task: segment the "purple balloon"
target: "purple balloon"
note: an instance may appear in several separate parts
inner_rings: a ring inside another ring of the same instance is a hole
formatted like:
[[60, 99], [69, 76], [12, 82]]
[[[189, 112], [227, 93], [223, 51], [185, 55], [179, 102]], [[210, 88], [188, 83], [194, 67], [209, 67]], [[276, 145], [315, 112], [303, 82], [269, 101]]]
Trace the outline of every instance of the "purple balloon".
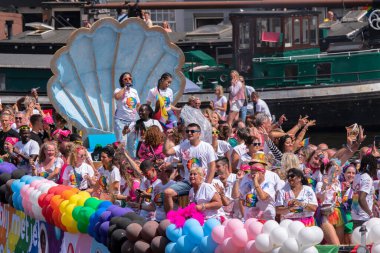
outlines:
[[107, 238], [109, 227], [110, 226], [110, 222], [108, 221], [102, 223], [101, 224], [99, 228], [99, 233], [101, 237], [105, 237]]
[[1, 164], [0, 162], [0, 174], [5, 173], [11, 174], [13, 171], [17, 169], [17, 168], [14, 164], [6, 162], [2, 162]]
[[119, 217], [124, 215], [130, 212], [131, 212], [133, 211], [129, 208], [126, 208], [119, 207], [115, 208], [112, 210], [111, 211], [113, 217]]
[[99, 222], [102, 222], [109, 221], [112, 217], [111, 211], [107, 211], [103, 212], [100, 216]]

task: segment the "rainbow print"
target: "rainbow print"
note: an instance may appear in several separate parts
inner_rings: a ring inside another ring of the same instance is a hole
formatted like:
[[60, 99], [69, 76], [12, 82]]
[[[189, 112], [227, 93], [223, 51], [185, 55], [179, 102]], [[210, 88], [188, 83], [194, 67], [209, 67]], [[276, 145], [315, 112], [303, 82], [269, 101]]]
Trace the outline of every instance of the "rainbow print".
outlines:
[[153, 200], [155, 204], [157, 207], [161, 207], [163, 205], [163, 201], [164, 197], [163, 198], [163, 193], [161, 193], [163, 192], [159, 193], [154, 196], [154, 200]]
[[315, 190], [317, 182], [315, 179], [311, 178], [307, 178], [307, 179], [309, 186], [313, 188], [313, 190]]
[[187, 165], [188, 170], [189, 170], [194, 167], [196, 166], [197, 167], [202, 167], [202, 163], [201, 163], [200, 159], [196, 158], [191, 158], [193, 159], [188, 160]]
[[38, 174], [40, 177], [47, 178], [49, 175], [49, 173], [45, 171], [41, 171], [43, 172], [39, 172]]
[[159, 109], [157, 111], [153, 116], [153, 118], [157, 120], [161, 123], [165, 125], [167, 122], [169, 117], [167, 111], [165, 107], [165, 100], [163, 96], [158, 95], [157, 101], [159, 105]]
[[107, 178], [105, 176], [101, 176], [98, 180], [98, 182], [99, 184], [102, 189], [106, 189], [107, 187]]
[[126, 100], [126, 104], [129, 109], [135, 109], [137, 105], [137, 101], [136, 99], [132, 97], [128, 97]]
[[246, 195], [245, 202], [245, 206], [250, 207], [255, 207], [257, 202], [257, 200], [258, 200], [256, 195], [252, 193], [250, 193]]

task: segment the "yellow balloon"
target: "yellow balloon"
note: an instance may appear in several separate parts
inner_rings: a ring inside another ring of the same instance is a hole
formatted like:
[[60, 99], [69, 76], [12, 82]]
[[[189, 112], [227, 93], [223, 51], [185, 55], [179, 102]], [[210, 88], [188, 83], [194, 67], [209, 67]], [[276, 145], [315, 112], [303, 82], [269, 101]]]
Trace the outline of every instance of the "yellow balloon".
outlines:
[[65, 212], [64, 213], [70, 216], [71, 218], [72, 216], [73, 209], [77, 206], [73, 204], [68, 204], [65, 209]]
[[69, 204], [69, 200], [65, 200], [60, 203], [59, 208], [60, 212], [63, 214], [65, 211], [66, 206]]
[[85, 197], [86, 199], [90, 197], [91, 197], [90, 193], [86, 191], [80, 191], [80, 193], [79, 191], [77, 195]]
[[72, 195], [69, 199], [70, 204], [72, 204], [77, 205], [78, 200], [81, 198], [78, 194], [74, 194], [76, 195]]
[[90, 197], [80, 197], [80, 198], [77, 203], [78, 206], [84, 206], [85, 201]]

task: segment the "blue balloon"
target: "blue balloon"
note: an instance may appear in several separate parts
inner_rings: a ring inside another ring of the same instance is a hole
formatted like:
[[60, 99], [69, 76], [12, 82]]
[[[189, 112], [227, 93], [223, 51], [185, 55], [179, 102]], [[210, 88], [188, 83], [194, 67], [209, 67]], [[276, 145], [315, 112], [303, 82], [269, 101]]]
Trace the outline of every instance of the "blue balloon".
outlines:
[[196, 248], [195, 246], [191, 252], [192, 253], [202, 253], [202, 252], [197, 245]]
[[191, 228], [196, 227], [200, 227], [201, 229], [201, 226], [199, 222], [195, 219], [192, 218], [187, 220], [186, 221], [183, 227], [183, 234], [186, 235], [190, 233]]
[[108, 209], [107, 208], [113, 205], [111, 201], [103, 201], [103, 202], [99, 204], [98, 209], [104, 208]]
[[166, 235], [167, 237], [170, 241], [175, 242], [182, 236], [182, 228], [176, 228], [175, 224], [171, 224], [167, 227], [166, 231]]
[[178, 239], [176, 243], [175, 250], [176, 252], [185, 253], [191, 253], [191, 252], [195, 246], [196, 246], [191, 238], [187, 235], [183, 235]]
[[23, 175], [25, 176], [21, 177], [20, 181], [22, 182], [26, 182], [32, 178], [32, 176], [28, 175]]
[[175, 253], [175, 249], [176, 243], [172, 242], [168, 244], [167, 245], [165, 248], [165, 253]]
[[218, 245], [212, 238], [212, 236], [207, 236], [203, 237], [199, 245], [199, 247], [202, 252], [203, 253], [213, 253]]
[[204, 232], [202, 227], [200, 225], [198, 222], [199, 225], [194, 225], [189, 228], [188, 229], [188, 235], [189, 237], [195, 245], [199, 245], [200, 242], [204, 236]]
[[203, 227], [205, 237], [206, 236], [207, 236], [211, 235], [212, 231], [213, 228], [219, 225], [221, 225], [220, 221], [214, 218], [210, 218], [212, 219], [208, 219], [205, 223]]

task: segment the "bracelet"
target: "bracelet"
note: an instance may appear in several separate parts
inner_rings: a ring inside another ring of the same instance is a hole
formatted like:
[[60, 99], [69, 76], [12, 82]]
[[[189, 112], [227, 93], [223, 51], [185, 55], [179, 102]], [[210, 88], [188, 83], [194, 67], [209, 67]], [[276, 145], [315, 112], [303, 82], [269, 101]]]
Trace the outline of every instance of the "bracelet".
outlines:
[[205, 203], [202, 203], [202, 211], [205, 211], [206, 209]]

